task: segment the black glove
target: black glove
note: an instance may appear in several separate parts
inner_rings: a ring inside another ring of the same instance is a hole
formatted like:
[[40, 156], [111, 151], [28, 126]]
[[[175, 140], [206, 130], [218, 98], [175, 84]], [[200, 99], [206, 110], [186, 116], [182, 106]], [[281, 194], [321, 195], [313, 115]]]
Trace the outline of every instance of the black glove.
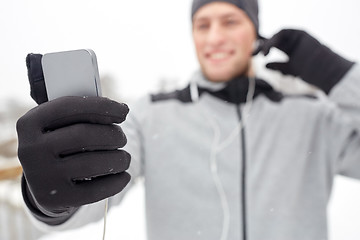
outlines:
[[28, 187], [27, 192], [31, 194], [30, 198], [42, 212], [49, 216], [64, 213], [70, 213], [79, 206], [95, 202], [117, 194], [125, 187], [130, 180], [130, 176], [125, 170], [129, 168], [130, 156], [127, 152], [118, 149], [126, 145], [126, 138], [120, 127], [113, 123], [120, 123], [124, 121], [129, 110], [126, 105], [102, 97], [63, 97], [42, 104], [31, 110], [18, 120], [17, 124], [18, 142], [18, 156], [24, 171], [25, 182], [22, 187]]
[[305, 81], [318, 87], [328, 94], [334, 85], [336, 85], [351, 67], [354, 63], [347, 60], [335, 53], [304, 31], [298, 30], [286, 29], [280, 31], [271, 38], [262, 42], [255, 53], [262, 52], [267, 55], [272, 47], [276, 47], [286, 53], [289, 57], [289, 61], [284, 63], [273, 62], [266, 65], [267, 68], [279, 71], [287, 75], [299, 76]]

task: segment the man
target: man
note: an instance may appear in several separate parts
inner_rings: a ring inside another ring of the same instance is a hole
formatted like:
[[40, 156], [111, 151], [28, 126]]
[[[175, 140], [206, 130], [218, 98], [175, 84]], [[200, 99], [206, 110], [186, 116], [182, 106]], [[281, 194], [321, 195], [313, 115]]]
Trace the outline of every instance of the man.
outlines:
[[[338, 173], [360, 179], [359, 92], [360, 67], [334, 53], [305, 32], [296, 30], [283, 30], [268, 40], [260, 41], [257, 2], [252, 0], [194, 0], [192, 9], [193, 37], [201, 71], [195, 74], [186, 88], [169, 94], [162, 94], [145, 97], [132, 107], [128, 119], [124, 121], [128, 110], [126, 106], [104, 98], [91, 98], [67, 97], [41, 104], [22, 117], [17, 124], [19, 139], [19, 158], [24, 168], [23, 189], [24, 200], [37, 222], [46, 228], [59, 230], [79, 226], [103, 217], [103, 199], [110, 197], [110, 206], [120, 202], [130, 175], [124, 171], [129, 167], [129, 154], [120, 148], [125, 145], [126, 139], [121, 129], [112, 123], [121, 123], [128, 140], [126, 149], [132, 156], [129, 172], [133, 179], [143, 176], [145, 180], [147, 229], [148, 239], [267, 239], [280, 240], [327, 239], [326, 209], [334, 176]], [[275, 46], [289, 55], [289, 61], [285, 63], [270, 63], [266, 67], [299, 77], [305, 81], [318, 87], [328, 95], [326, 99], [303, 96], [288, 96], [276, 91], [264, 81], [257, 78], [251, 63], [252, 55], [260, 51], [266, 54]]]

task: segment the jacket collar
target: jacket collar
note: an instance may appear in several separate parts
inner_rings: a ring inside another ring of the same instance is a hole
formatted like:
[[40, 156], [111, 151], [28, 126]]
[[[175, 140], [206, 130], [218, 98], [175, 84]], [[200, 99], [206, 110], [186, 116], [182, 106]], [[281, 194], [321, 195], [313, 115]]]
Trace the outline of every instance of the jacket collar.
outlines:
[[[249, 78], [244, 76], [237, 77], [225, 83], [212, 82], [206, 79], [204, 75], [199, 71], [193, 75], [192, 81], [193, 81], [197, 84], [198, 88], [199, 95], [201, 96], [202, 93], [206, 92], [225, 101], [233, 103], [238, 104], [246, 102], [247, 93], [249, 88]], [[276, 102], [280, 102], [283, 97], [281, 93], [274, 90], [272, 86], [265, 81], [257, 78], [255, 78], [255, 87], [254, 98], [262, 94], [269, 98], [271, 100]]]

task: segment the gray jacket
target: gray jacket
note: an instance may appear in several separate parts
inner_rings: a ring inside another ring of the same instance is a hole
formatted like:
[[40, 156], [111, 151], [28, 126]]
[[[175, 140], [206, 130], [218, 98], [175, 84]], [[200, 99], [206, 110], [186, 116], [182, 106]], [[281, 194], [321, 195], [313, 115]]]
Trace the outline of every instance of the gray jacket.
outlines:
[[[127, 149], [132, 155], [131, 171], [133, 184], [138, 177], [144, 177], [147, 227], [147, 235], [149, 240], [241, 239], [245, 233], [248, 240], [327, 240], [327, 206], [332, 187], [334, 176], [338, 174], [360, 179], [360, 136], [358, 130], [360, 126], [360, 66], [355, 65], [333, 89], [328, 97], [318, 98], [302, 96], [285, 96], [275, 91], [262, 83], [257, 86], [253, 100], [246, 103], [240, 100], [239, 104], [230, 102], [224, 97], [223, 84], [211, 84], [204, 79], [201, 74], [194, 75], [191, 85], [186, 89], [169, 94], [145, 97], [131, 107], [131, 111], [123, 127], [128, 139]], [[43, 228], [59, 230], [76, 227], [101, 218], [103, 214], [103, 201], [82, 207], [70, 220], [59, 226], [49, 226], [38, 222]], [[118, 204], [126, 191], [110, 199], [111, 205]]]

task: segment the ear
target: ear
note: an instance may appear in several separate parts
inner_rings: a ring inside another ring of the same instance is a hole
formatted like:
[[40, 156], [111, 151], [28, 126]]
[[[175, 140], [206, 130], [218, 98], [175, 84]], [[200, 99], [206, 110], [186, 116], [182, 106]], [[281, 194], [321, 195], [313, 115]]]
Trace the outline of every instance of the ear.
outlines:
[[258, 48], [260, 44], [260, 40], [258, 39], [254, 41], [253, 44], [253, 51], [254, 51]]
[[258, 39], [254, 41], [252, 48], [253, 56], [257, 55], [261, 50], [262, 42], [262, 40]]

